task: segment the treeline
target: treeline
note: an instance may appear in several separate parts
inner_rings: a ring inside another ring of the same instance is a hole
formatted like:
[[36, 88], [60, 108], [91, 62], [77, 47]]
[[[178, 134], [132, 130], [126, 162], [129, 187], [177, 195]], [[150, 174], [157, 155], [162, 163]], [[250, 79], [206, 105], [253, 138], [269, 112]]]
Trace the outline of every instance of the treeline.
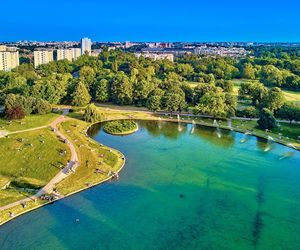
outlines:
[[[233, 86], [232, 79], [241, 77], [250, 79], [259, 78], [268, 86], [284, 86], [283, 79], [291, 81], [297, 87], [297, 80], [300, 70], [298, 59], [290, 57], [284, 58], [249, 58], [239, 61], [229, 58], [222, 58], [202, 57], [191, 55], [187, 55], [178, 59], [174, 63], [167, 60], [161, 60], [155, 61], [151, 59], [142, 57], [138, 58], [133, 54], [120, 51], [110, 51], [104, 50], [98, 57], [82, 56], [72, 63], [66, 60], [56, 61], [40, 66], [35, 70], [31, 64], [22, 64], [11, 72], [0, 72], [0, 103], [7, 105], [7, 99], [11, 93], [18, 97], [28, 99], [33, 98], [44, 104], [71, 104], [77, 106], [85, 106], [92, 101], [101, 102], [112, 102], [119, 105], [129, 105], [144, 106], [153, 111], [164, 110], [171, 111], [182, 111], [190, 107], [197, 113], [212, 115], [218, 117], [229, 117], [236, 115], [237, 99], [233, 94]], [[241, 85], [240, 98], [250, 98], [256, 112], [266, 108], [273, 113], [283, 105], [283, 95], [279, 88], [267, 89], [263, 84]], [[290, 77], [283, 78], [278, 82], [277, 71]], [[27, 113], [26, 107], [16, 102], [15, 106]], [[190, 81], [196, 84], [196, 88], [191, 87]], [[292, 81], [293, 76], [296, 80]]]
[[237, 61], [230, 58], [218, 58], [200, 57], [192, 55], [178, 59], [178, 61], [184, 65], [190, 65], [188, 66], [184, 66], [186, 71], [190, 73], [186, 79], [198, 82], [208, 82], [208, 76], [217, 79], [226, 79], [228, 80], [236, 78], [240, 78], [253, 80], [256, 79], [263, 83], [266, 86], [275, 87], [273, 86], [294, 90], [300, 90], [300, 56], [290, 56], [286, 53], [279, 58], [275, 57], [256, 57], [252, 58], [250, 57]]

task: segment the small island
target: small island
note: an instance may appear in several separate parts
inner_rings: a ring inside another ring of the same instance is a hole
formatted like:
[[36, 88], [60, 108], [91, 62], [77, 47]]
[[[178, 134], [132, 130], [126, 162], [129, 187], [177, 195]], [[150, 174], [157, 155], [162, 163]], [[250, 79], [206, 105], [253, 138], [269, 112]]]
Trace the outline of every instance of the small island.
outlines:
[[131, 120], [117, 120], [115, 121], [111, 121], [104, 123], [103, 129], [106, 133], [114, 135], [126, 135], [131, 134], [137, 131], [138, 130], [138, 126], [136, 122]]

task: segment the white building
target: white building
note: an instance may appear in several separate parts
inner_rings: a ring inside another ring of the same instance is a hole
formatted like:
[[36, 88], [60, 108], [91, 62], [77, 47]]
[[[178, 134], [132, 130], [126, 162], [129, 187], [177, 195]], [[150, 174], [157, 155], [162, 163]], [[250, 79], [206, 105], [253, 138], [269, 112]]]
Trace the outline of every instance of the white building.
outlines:
[[171, 61], [172, 63], [174, 60], [174, 56], [173, 54], [169, 54], [161, 53], [162, 54], [156, 53], [135, 53], [135, 54], [138, 58], [142, 56], [146, 58], [150, 58], [154, 60], [162, 60], [166, 59]]
[[83, 55], [87, 53], [89, 55], [91, 55], [91, 50], [92, 44], [91, 39], [87, 38], [82, 38], [81, 41], [81, 54]]
[[66, 49], [58, 49], [57, 52], [57, 60], [62, 60], [66, 59], [70, 61], [76, 60], [77, 58], [81, 56], [81, 49], [79, 48], [70, 48]]
[[35, 68], [39, 66], [39, 65], [46, 64], [52, 61], [53, 61], [53, 51], [51, 50], [35, 50], [34, 53], [34, 64]]
[[10, 71], [10, 70], [19, 66], [19, 52], [18, 52], [16, 47], [6, 47], [5, 45], [1, 45], [0, 48], [0, 71]]

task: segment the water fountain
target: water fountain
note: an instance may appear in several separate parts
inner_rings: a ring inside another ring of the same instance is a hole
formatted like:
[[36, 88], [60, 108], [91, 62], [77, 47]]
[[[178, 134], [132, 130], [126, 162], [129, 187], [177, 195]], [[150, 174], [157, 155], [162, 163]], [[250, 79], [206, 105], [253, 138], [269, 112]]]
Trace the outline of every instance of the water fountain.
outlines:
[[232, 125], [232, 119], [228, 119], [228, 126], [230, 130], [233, 130]]
[[192, 125], [191, 132], [189, 133], [193, 134], [194, 132], [195, 126], [195, 122], [196, 121], [192, 120]]
[[159, 129], [163, 128], [162, 127], [161, 120], [162, 120], [160, 116], [158, 119], [159, 120], [158, 125]]
[[218, 138], [221, 138], [222, 137], [221, 130], [220, 130], [218, 122], [215, 120], [213, 122], [214, 127], [215, 125], [216, 127], [216, 133]]
[[182, 130], [182, 128], [179, 122], [178, 125], [178, 131], [181, 132]]
[[180, 115], [178, 113], [177, 115], [177, 121], [181, 120], [180, 119]]

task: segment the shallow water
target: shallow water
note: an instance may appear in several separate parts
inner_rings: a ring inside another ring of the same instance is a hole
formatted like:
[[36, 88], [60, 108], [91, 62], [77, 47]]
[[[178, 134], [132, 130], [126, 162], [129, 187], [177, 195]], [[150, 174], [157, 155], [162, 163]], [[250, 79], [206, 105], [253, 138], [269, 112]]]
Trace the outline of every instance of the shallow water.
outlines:
[[75, 195], [20, 217], [0, 228], [0, 249], [300, 249], [300, 153], [278, 144], [269, 144], [265, 141], [254, 137], [227, 131], [166, 122], [139, 122], [140, 130], [134, 134], [126, 136], [113, 136], [106, 134], [98, 127], [92, 128], [92, 136], [101, 143], [119, 149], [126, 155], [127, 163], [121, 173], [119, 181], [112, 181]]

